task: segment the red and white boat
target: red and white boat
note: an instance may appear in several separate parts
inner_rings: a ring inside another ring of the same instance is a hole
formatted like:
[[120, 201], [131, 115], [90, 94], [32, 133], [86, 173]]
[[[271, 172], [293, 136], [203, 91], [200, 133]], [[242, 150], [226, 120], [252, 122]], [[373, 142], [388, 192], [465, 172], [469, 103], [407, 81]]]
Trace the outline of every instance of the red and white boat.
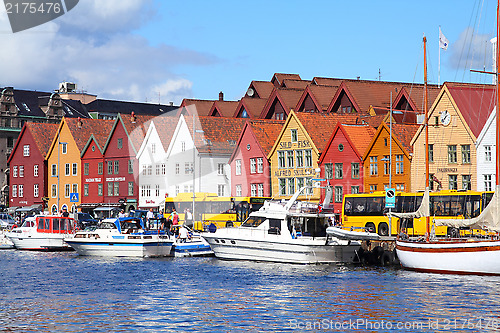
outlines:
[[[500, 172], [500, 117], [496, 116], [496, 184], [495, 193], [489, 204], [478, 217], [471, 219], [440, 219], [434, 221], [435, 225], [443, 225], [453, 227], [468, 227], [483, 230], [483, 238], [463, 238], [439, 239], [432, 237], [430, 229], [429, 198], [429, 187], [426, 188], [422, 204], [417, 212], [404, 214], [391, 214], [398, 217], [418, 217], [425, 216], [427, 220], [427, 232], [426, 239], [420, 240], [412, 240], [399, 237], [396, 242], [396, 249], [398, 257], [403, 267], [412, 270], [437, 273], [500, 275], [500, 240], [499, 236], [500, 228], [500, 201], [498, 197], [500, 192], [499, 180]], [[425, 97], [425, 109], [426, 151], [428, 151], [427, 102], [427, 97]], [[426, 184], [429, 184], [429, 167], [428, 154], [426, 154]], [[499, 22], [500, 18], [499, 12], [500, 0], [497, 6], [497, 35], [500, 36], [498, 30], [500, 26]], [[498, 87], [498, 74], [497, 75], [497, 101], [496, 110], [499, 110], [500, 98]], [[500, 59], [500, 43], [497, 43], [497, 59]], [[426, 86], [426, 64], [424, 60], [424, 83]], [[500, 73], [500, 61], [497, 61], [497, 74]], [[424, 38], [424, 55], [425, 53], [425, 36]], [[425, 87], [425, 96], [428, 91]]]
[[15, 228], [8, 232], [6, 236], [12, 241], [16, 249], [25, 250], [41, 250], [50, 251], [73, 250], [63, 239], [75, 234], [76, 223], [73, 218], [57, 216], [36, 216], [26, 218], [21, 227]]

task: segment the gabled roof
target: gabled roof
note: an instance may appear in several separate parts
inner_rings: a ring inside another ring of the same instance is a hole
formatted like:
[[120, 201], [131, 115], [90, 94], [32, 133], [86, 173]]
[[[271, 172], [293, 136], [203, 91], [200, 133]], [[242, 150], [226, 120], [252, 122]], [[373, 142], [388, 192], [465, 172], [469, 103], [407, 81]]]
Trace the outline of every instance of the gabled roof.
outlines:
[[64, 120], [81, 154], [86, 145], [91, 135], [93, 135], [97, 138], [98, 136], [101, 140], [103, 138], [107, 139], [109, 132], [110, 127], [109, 124], [113, 124], [115, 122], [113, 120], [91, 119], [85, 118], [81, 119], [75, 118], [66, 118], [65, 116]]
[[157, 117], [153, 118], [152, 122], [154, 123], [155, 127], [163, 146], [165, 151], [167, 151], [174, 133], [176, 127], [179, 120], [179, 116], [175, 115], [163, 115], [165, 116]]
[[224, 101], [218, 100], [213, 103], [208, 115], [210, 116], [231, 117], [235, 114], [236, 107], [238, 106], [239, 102], [240, 101]]
[[[396, 96], [393, 95], [393, 110], [404, 110], [399, 106], [406, 101], [408, 102], [409, 106], [404, 108], [405, 111], [414, 111], [420, 113], [424, 113], [424, 85], [420, 84], [405, 84], [399, 91]], [[440, 91], [440, 87], [436, 85], [428, 85], [427, 88], [428, 96], [428, 100], [429, 106], [431, 105], [438, 95]]]
[[386, 115], [388, 114], [378, 114], [373, 116], [367, 115], [363, 115], [359, 116], [359, 121], [360, 123], [364, 123], [369, 125], [376, 129], [377, 128], [379, 127], [381, 123], [383, 123], [386, 118]]
[[[155, 117], [144, 115], [136, 115], [134, 120], [132, 116], [126, 115], [121, 115], [121, 113], [116, 121], [121, 121], [136, 153], [139, 150], [148, 128], [150, 122]], [[109, 138], [106, 144], [107, 146], [109, 143]], [[114, 130], [115, 126], [114, 126], [112, 131]], [[111, 133], [109, 137], [111, 139]]]
[[124, 114], [130, 114], [133, 112], [137, 115], [152, 115], [157, 116], [177, 109], [177, 106], [160, 104], [146, 103], [133, 102], [112, 100], [101, 99], [97, 99], [87, 104], [85, 104], [85, 108], [90, 112], [106, 113], [117, 114], [119, 113]]
[[340, 85], [343, 80], [344, 79], [335, 78], [315, 77], [312, 80], [312, 84], [320, 86], [324, 85], [329, 86], [340, 86]]
[[183, 106], [184, 107], [191, 105], [193, 105], [196, 107], [196, 111], [199, 116], [206, 116], [210, 114], [210, 111], [214, 102], [216, 102], [214, 100], [210, 100], [190, 99], [184, 99], [181, 104], [179, 110], [181, 110]]
[[271, 78], [271, 83], [276, 87], [280, 86], [283, 84], [283, 80], [286, 79], [301, 80], [301, 78], [299, 74], [293, 74], [279, 73], [275, 73], [273, 76], [272, 80]]
[[[345, 137], [360, 159], [361, 159], [364, 153], [368, 147], [376, 131], [374, 128], [366, 124], [345, 124], [337, 123], [337, 124], [331, 135], [327, 144], [326, 144], [324, 149], [325, 151], [329, 149], [334, 139], [339, 131], [342, 132]], [[327, 154], [322, 154], [319, 160], [321, 164]]]
[[298, 89], [275, 88], [268, 99], [266, 104], [259, 118], [267, 118], [269, 112], [271, 108], [275, 102], [280, 103], [284, 110], [286, 114], [289, 114], [290, 110], [296, 106], [304, 90]]
[[247, 90], [245, 97], [267, 99], [272, 92], [274, 88], [274, 86], [271, 82], [267, 81], [252, 81], [249, 87], [253, 90], [253, 95], [251, 96], [248, 95], [249, 90]]
[[[195, 122], [195, 144], [199, 153], [212, 154], [232, 154], [242, 129], [247, 119], [221, 117], [199, 116]], [[191, 124], [193, 120], [191, 116], [186, 116], [185, 119], [188, 128], [192, 137], [193, 137], [193, 130]]]
[[284, 79], [281, 85], [281, 87], [292, 89], [305, 89], [309, 84], [310, 86], [311, 82], [306, 80], [286, 79]]
[[332, 100], [336, 93], [338, 86], [324, 86], [310, 85], [305, 88], [303, 93], [296, 106], [296, 110], [302, 110], [302, 106], [308, 96], [310, 96], [318, 111], [327, 111], [328, 108]]
[[239, 118], [245, 118], [241, 116], [241, 112], [245, 109], [247, 113], [248, 117], [246, 118], [259, 118], [260, 115], [267, 102], [267, 99], [259, 98], [247, 97], [243, 97], [238, 104], [232, 117]]
[[[419, 125], [414, 125], [410, 124], [406, 125], [398, 124], [393, 124], [392, 136], [393, 140], [400, 148], [406, 156], [407, 158], [411, 158], [409, 154], [413, 151], [411, 144], [412, 138], [421, 126]], [[382, 132], [383, 130], [390, 134], [390, 129], [389, 125], [383, 122], [378, 128], [369, 145], [368, 149], [366, 149], [363, 155], [363, 160], [366, 160], [374, 144], [377, 140]], [[389, 151], [389, 148], [386, 149]]]
[[100, 151], [102, 155], [104, 153], [104, 149], [105, 145], [113, 127], [115, 120], [111, 120], [98, 119], [100, 120], [98, 128], [90, 135], [85, 146], [81, 149], [80, 156], [83, 157], [83, 156], [90, 145], [93, 140]]
[[40, 123], [26, 122], [23, 127], [14, 147], [6, 163], [10, 163], [10, 161], [19, 147], [21, 140], [22, 136], [27, 132], [31, 133], [32, 136], [37, 148], [45, 160], [50, 147], [59, 126], [59, 124], [44, 123]]

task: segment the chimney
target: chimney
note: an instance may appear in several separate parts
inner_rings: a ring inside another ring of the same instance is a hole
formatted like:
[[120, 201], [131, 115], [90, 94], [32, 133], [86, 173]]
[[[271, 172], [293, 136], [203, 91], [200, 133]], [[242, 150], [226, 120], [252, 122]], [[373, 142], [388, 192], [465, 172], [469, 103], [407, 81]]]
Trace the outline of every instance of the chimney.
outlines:
[[132, 112], [131, 115], [131, 122], [134, 123], [136, 122], [136, 119], [135, 112]]
[[78, 128], [82, 128], [83, 123], [80, 116], [79, 118], [78, 116], [77, 126]]
[[224, 99], [224, 95], [222, 91], [219, 93], [219, 101], [223, 101]]
[[173, 100], [172, 102], [171, 100], [169, 103], [169, 106], [173, 106], [174, 104]]

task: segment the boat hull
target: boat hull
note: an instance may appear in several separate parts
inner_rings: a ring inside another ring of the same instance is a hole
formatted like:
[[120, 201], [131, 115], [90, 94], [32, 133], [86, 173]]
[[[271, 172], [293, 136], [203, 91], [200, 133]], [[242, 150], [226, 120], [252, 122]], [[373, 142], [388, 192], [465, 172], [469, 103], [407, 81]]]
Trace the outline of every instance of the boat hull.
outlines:
[[332, 263], [351, 263], [356, 261], [358, 251], [360, 247], [359, 243], [355, 242], [341, 245], [325, 245], [325, 240], [317, 240], [316, 244], [299, 240], [293, 240], [289, 242], [283, 241], [274, 241], [256, 240], [237, 238], [219, 237], [211, 235], [204, 235], [204, 237], [210, 245], [214, 253], [217, 258], [235, 260], [247, 260], [288, 263], [307, 264]]
[[180, 257], [203, 256], [210, 256], [215, 255], [211, 248], [209, 244], [202, 238], [199, 239], [197, 239], [190, 241], [184, 242], [184, 243], [176, 241], [173, 246], [172, 250], [175, 257]]
[[396, 249], [398, 257], [403, 267], [412, 270], [425, 272], [461, 274], [500, 275], [500, 241], [458, 241], [418, 242], [404, 241], [398, 240], [396, 243]]
[[41, 233], [29, 234], [18, 234], [10, 233], [6, 236], [13, 242], [15, 248], [21, 250], [28, 250], [51, 251], [71, 251], [72, 249], [63, 239], [68, 235], [60, 234], [45, 234]]
[[85, 256], [100, 256], [123, 257], [155, 257], [170, 256], [173, 243], [173, 241], [168, 239], [148, 240], [138, 239], [133, 241], [119, 240], [98, 240], [73, 238], [65, 241], [80, 255]]

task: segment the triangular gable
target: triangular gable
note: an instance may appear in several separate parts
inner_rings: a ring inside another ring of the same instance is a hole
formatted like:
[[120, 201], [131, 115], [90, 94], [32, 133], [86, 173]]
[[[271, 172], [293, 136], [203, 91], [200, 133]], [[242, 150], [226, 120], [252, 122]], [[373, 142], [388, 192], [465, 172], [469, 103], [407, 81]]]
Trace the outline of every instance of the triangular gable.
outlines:
[[[378, 140], [382, 132], [385, 131], [390, 134], [390, 130], [388, 125], [384, 122], [378, 127], [378, 128], [363, 156], [363, 161], [366, 161], [370, 153], [374, 146], [374, 145]], [[393, 132], [393, 136], [392, 137], [393, 141], [400, 149], [409, 160], [410, 157], [410, 153], [404, 146], [395, 134], [395, 132]]]
[[[343, 124], [338, 123], [337, 124], [331, 135], [329, 140], [324, 149], [323, 152], [325, 152], [329, 150], [333, 142], [333, 141], [337, 136], [339, 132], [341, 132], [349, 143], [358, 158], [361, 160], [362, 157], [360, 153], [354, 145], [348, 134], [345, 131], [342, 125]], [[323, 153], [320, 157], [318, 163], [319, 164], [323, 164], [324, 159], [327, 154]]]
[[249, 86], [246, 93], [245, 97], [260, 99], [268, 99], [274, 88], [274, 84], [268, 81], [252, 81]]
[[397, 110], [414, 111], [418, 111], [419, 109], [415, 103], [414, 100], [409, 97], [409, 94], [406, 87], [402, 87], [399, 91], [398, 93], [393, 100], [392, 107], [392, 108]]
[[480, 146], [486, 135], [492, 127], [496, 126], [496, 106], [493, 111], [488, 118], [488, 119], [483, 127], [483, 128], [475, 143], [475, 146], [478, 147]]
[[342, 99], [344, 96], [348, 99], [351, 104], [353, 108], [355, 113], [360, 112], [360, 108], [359, 105], [357, 105], [356, 101], [350, 92], [345, 83], [346, 82], [342, 82], [332, 100], [327, 110], [327, 112], [332, 112], [336, 113], [337, 109], [341, 106]]
[[215, 101], [212, 106], [209, 112], [208, 116], [223, 117], [231, 117], [234, 115], [236, 108], [239, 104], [239, 102], [237, 101]]
[[81, 152], [80, 155], [81, 159], [83, 157], [90, 146], [92, 146], [91, 145], [93, 141], [98, 148], [102, 155], [103, 153], [103, 147], [101, 147], [93, 134], [91, 134], [91, 135]]
[[285, 115], [288, 115], [291, 109], [295, 107], [303, 92], [302, 90], [294, 89], [279, 88], [275, 88], [268, 99], [266, 104], [259, 118], [264, 119], [270, 119], [272, 115], [270, 112], [275, 110], [275, 105], [279, 104], [283, 110]]
[[196, 108], [195, 109], [191, 109], [187, 108], [183, 111], [189, 112], [189, 110], [196, 110], [199, 116], [200, 115], [209, 115], [211, 108], [212, 110], [213, 103], [216, 101], [212, 100], [188, 99], [184, 99], [181, 104], [178, 111], [178, 116], [181, 113], [185, 107], [192, 105], [196, 106]]
[[140, 157], [143, 153], [144, 152], [149, 141], [149, 140], [154, 133], [159, 136], [157, 132], [156, 127], [154, 121], [150, 122], [150, 123], [143, 141], [140, 148], [139, 149], [136, 156], [137, 159], [140, 159]]
[[[251, 118], [249, 119], [259, 118], [260, 115], [267, 102], [267, 99], [243, 97], [236, 108], [235, 112], [233, 116], [235, 118]], [[246, 116], [243, 114], [246, 113]]]

